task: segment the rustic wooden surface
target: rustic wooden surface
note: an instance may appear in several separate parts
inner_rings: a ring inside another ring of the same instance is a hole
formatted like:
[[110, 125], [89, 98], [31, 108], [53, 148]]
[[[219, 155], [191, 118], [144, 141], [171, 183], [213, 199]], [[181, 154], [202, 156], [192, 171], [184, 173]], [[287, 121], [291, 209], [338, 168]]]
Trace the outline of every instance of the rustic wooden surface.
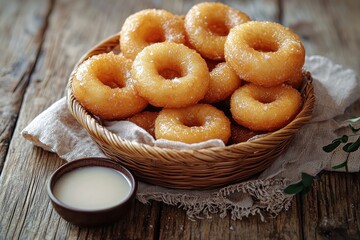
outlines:
[[[199, 1], [182, 0], [174, 1], [156, 0], [150, 1], [118, 1], [112, 0], [100, 1], [43, 0], [15, 1], [0, 0], [0, 7], [0, 196], [0, 239], [179, 239], [360, 239], [360, 173], [347, 174], [341, 173], [323, 173], [309, 194], [304, 197], [298, 196], [293, 198], [291, 208], [275, 218], [268, 218], [263, 223], [257, 215], [238, 221], [231, 220], [229, 216], [223, 219], [215, 215], [210, 219], [190, 221], [183, 210], [157, 202], [147, 205], [136, 202], [135, 206], [124, 220], [108, 227], [91, 229], [76, 227], [61, 219], [54, 211], [46, 194], [45, 183], [49, 175], [64, 162], [55, 155], [33, 146], [18, 134], [34, 117], [64, 95], [64, 88], [73, 65], [88, 49], [104, 38], [119, 31], [126, 17], [136, 11], [147, 8], [163, 8], [178, 14], [185, 14], [190, 7]], [[325, 56], [358, 72], [360, 68], [360, 28], [356, 26], [360, 21], [360, 0], [306, 0], [302, 1], [290, 0], [241, 0], [224, 2], [248, 13], [253, 19], [276, 21], [290, 27], [299, 34], [309, 55], [317, 54]], [[351, 111], [360, 116], [360, 104], [358, 101]]]

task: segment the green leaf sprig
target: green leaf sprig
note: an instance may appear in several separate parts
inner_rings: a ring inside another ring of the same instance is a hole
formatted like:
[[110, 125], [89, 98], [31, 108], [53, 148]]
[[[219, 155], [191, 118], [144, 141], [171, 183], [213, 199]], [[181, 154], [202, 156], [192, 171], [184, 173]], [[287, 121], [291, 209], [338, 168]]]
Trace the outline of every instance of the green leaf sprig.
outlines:
[[307, 194], [311, 189], [311, 187], [313, 183], [313, 181], [316, 177], [317, 176], [312, 176], [306, 173], [302, 173], [301, 176], [301, 181], [298, 182], [290, 185], [285, 188], [284, 191], [287, 194], [297, 194], [301, 192], [303, 196], [304, 195]]
[[[360, 121], [360, 117], [357, 118], [349, 119], [350, 124], [348, 126], [352, 131], [355, 134], [351, 135], [343, 135], [342, 137], [334, 139], [331, 143], [327, 145], [322, 148], [325, 152], [331, 152], [335, 150], [341, 143], [346, 143], [342, 148], [345, 152], [349, 153], [345, 161], [339, 164], [332, 167], [334, 169], [346, 168], [346, 171], [348, 171], [348, 162], [349, 154], [356, 151], [360, 148], [360, 134], [356, 134], [360, 129], [360, 128], [356, 128], [351, 124]], [[349, 138], [349, 136], [359, 136], [356, 141], [352, 142], [348, 142]]]
[[[360, 148], [360, 134], [357, 133], [360, 129], [353, 126], [352, 123], [356, 123], [356, 122], [360, 121], [360, 117], [357, 118], [349, 119], [350, 124], [348, 126], [354, 134], [352, 135], [344, 135], [339, 138], [334, 139], [331, 143], [322, 147], [323, 151], [330, 153], [336, 149], [336, 148], [342, 144], [345, 144], [342, 149], [348, 153], [347, 157], [345, 161], [331, 168], [335, 169], [346, 168], [346, 171], [348, 171], [348, 162], [349, 154], [356, 151]], [[312, 176], [306, 173], [302, 172], [300, 181], [296, 183], [290, 185], [285, 188], [284, 191], [287, 194], [295, 194], [302, 193], [303, 196], [308, 193], [311, 189], [314, 180], [319, 178], [316, 176]], [[356, 141], [352, 142], [348, 142], [350, 136], [359, 136]]]

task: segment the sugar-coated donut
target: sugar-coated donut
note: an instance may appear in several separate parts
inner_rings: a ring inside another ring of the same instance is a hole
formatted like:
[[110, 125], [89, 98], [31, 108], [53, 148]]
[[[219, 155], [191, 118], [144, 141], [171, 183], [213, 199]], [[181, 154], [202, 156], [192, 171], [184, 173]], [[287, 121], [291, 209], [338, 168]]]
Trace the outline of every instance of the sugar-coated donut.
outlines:
[[204, 2], [193, 6], [188, 12], [185, 17], [185, 29], [190, 43], [202, 56], [211, 59], [224, 59], [224, 44], [230, 29], [251, 19], [244, 13], [227, 5], [220, 3], [214, 3]]
[[133, 63], [132, 70], [132, 76], [139, 94], [147, 100], [154, 106], [159, 107], [177, 108], [191, 105], [196, 103], [204, 97], [208, 89], [210, 75], [205, 61], [196, 51], [189, 48], [182, 44], [178, 44], [169, 42], [163, 42], [150, 45], [143, 49], [136, 57]]
[[294, 88], [299, 89], [301, 86], [303, 82], [303, 74], [302, 70], [298, 72], [294, 72], [296, 73], [291, 77], [290, 78], [289, 80], [284, 83], [287, 84], [293, 87]]
[[287, 125], [296, 115], [300, 109], [302, 104], [302, 99], [300, 93], [295, 89], [285, 84], [273, 87], [264, 87], [253, 84], [246, 84], [234, 92], [231, 98], [230, 109], [233, 119], [239, 124], [255, 131], [271, 131], [279, 129]]
[[89, 112], [105, 120], [123, 119], [142, 111], [148, 104], [148, 102], [137, 94], [132, 79], [130, 78], [130, 74], [132, 62], [120, 55], [116, 55], [112, 53], [103, 53], [92, 57], [83, 62], [77, 69], [74, 75], [72, 83], [73, 94], [79, 103]]
[[155, 124], [155, 135], [157, 139], [165, 139], [187, 143], [195, 143], [213, 139], [221, 139], [226, 144], [230, 136], [230, 122], [223, 112], [208, 104], [196, 104], [188, 107], [175, 109], [168, 109], [164, 108], [156, 119]]
[[241, 79], [263, 86], [273, 86], [281, 84], [290, 79], [293, 75], [301, 70], [305, 60], [305, 50], [298, 36], [288, 28], [277, 23], [269, 22], [250, 21], [232, 28], [225, 43], [225, 59], [236, 72]]
[[134, 123], [145, 130], [154, 137], [155, 137], [155, 121], [159, 113], [157, 112], [145, 111], [140, 113], [139, 113], [127, 119], [129, 121]]
[[184, 21], [183, 17], [178, 16], [164, 10], [151, 9], [147, 9], [138, 12], [128, 17], [125, 21], [121, 29], [120, 48], [124, 55], [128, 58], [134, 59], [139, 52], [145, 47], [154, 43], [166, 41], [180, 43], [185, 43], [185, 36]]
[[[241, 82], [240, 78], [236, 74], [228, 65], [226, 62], [223, 62], [218, 64], [212, 69], [210, 73], [210, 77], [209, 88], [205, 96], [202, 100], [202, 102], [207, 103], [212, 103], [219, 102], [227, 98], [240, 86]], [[210, 70], [209, 64], [213, 64], [211, 62], [207, 64]]]

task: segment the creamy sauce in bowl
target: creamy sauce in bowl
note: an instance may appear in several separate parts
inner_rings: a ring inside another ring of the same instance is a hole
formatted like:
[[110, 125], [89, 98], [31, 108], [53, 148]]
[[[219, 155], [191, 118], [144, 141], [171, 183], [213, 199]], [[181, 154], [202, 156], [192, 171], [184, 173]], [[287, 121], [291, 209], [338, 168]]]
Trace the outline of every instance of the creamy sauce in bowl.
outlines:
[[53, 188], [53, 193], [56, 198], [68, 206], [82, 210], [100, 210], [115, 206], [127, 199], [131, 192], [131, 185], [129, 179], [122, 173], [114, 169], [106, 167], [96, 166], [89, 166], [75, 169], [61, 176], [56, 182]]

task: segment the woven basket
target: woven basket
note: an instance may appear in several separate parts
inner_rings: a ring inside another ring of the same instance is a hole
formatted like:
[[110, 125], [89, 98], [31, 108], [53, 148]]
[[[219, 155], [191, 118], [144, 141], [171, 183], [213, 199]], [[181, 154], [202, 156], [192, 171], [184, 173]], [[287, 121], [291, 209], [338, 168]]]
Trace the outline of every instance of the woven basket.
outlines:
[[74, 73], [80, 63], [93, 55], [113, 51], [119, 51], [119, 35], [114, 35], [97, 45], [83, 56], [76, 65], [70, 77], [67, 87], [67, 101], [70, 112], [87, 131], [107, 156], [111, 159], [120, 163], [128, 168], [136, 175], [139, 180], [164, 187], [182, 189], [210, 189], [241, 181], [259, 173], [269, 167], [276, 158], [285, 150], [297, 131], [310, 120], [315, 99], [313, 92], [312, 79], [310, 73], [304, 71], [304, 83], [301, 92], [304, 100], [302, 109], [293, 121], [283, 128], [272, 133], [249, 142], [244, 142], [227, 146], [196, 150], [178, 150], [155, 147], [128, 141], [119, 137], [105, 128], [77, 102], [73, 95], [71, 84]]

